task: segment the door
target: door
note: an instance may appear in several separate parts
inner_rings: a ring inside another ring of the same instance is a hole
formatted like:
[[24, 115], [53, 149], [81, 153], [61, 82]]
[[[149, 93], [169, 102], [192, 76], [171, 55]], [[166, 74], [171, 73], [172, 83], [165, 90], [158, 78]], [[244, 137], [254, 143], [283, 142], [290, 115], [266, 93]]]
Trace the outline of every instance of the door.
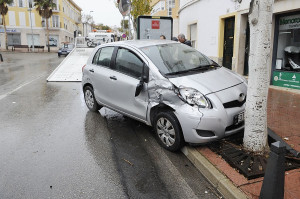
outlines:
[[148, 103], [147, 86], [146, 82], [144, 83], [144, 87], [140, 94], [135, 97], [136, 88], [144, 74], [149, 75], [143, 71], [148, 71], [144, 63], [140, 57], [132, 51], [128, 49], [124, 48], [119, 48], [116, 57], [115, 63], [115, 67], [116, 73], [112, 82], [114, 90], [111, 94], [113, 99], [111, 101], [115, 107], [122, 112], [129, 114], [139, 119], [146, 121]]
[[114, 89], [112, 84], [113, 82], [111, 78], [109, 77], [114, 76], [115, 72], [115, 71], [110, 68], [112, 56], [114, 51], [114, 47], [103, 47], [105, 48], [100, 48], [95, 55], [93, 59], [92, 63], [93, 64], [88, 66], [89, 76], [91, 80], [94, 90], [94, 94], [97, 100], [98, 101], [102, 104], [107, 105], [110, 103], [111, 99], [112, 98], [111, 93]]
[[234, 39], [234, 34], [235, 18], [233, 17], [231, 18], [229, 18], [225, 19], [224, 36], [223, 56], [223, 66], [229, 69], [232, 69], [232, 59], [233, 55]]
[[249, 61], [250, 45], [250, 30], [249, 23], [247, 23], [246, 34], [246, 40], [245, 49], [244, 64], [244, 75], [248, 76], [249, 70], [249, 64], [248, 60]]

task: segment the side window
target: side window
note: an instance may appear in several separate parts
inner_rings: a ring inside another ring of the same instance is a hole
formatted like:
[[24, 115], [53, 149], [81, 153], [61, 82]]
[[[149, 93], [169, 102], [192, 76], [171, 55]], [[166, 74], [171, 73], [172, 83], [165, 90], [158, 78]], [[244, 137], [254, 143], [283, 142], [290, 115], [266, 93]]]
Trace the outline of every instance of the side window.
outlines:
[[101, 48], [99, 49], [98, 50], [95, 54], [92, 61], [92, 64], [97, 65], [97, 61], [99, 57], [100, 51], [101, 53]]
[[136, 78], [140, 78], [142, 75], [143, 66], [143, 62], [134, 54], [128, 50], [126, 49], [119, 49], [117, 54], [116, 61], [116, 70], [133, 77]]
[[112, 56], [114, 49], [114, 47], [106, 47], [99, 49], [95, 56], [93, 60], [93, 64], [94, 64], [106, 67], [110, 67], [110, 64]]

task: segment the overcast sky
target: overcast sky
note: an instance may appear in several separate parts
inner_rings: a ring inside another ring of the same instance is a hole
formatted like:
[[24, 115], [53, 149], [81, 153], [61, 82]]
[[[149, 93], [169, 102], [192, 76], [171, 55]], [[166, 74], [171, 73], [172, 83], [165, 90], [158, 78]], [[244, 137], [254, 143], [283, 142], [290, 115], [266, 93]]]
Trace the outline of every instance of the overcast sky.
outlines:
[[73, 0], [82, 10], [82, 14], [89, 14], [92, 10], [91, 14], [93, 17], [96, 24], [101, 23], [105, 25], [111, 26], [116, 25], [120, 28], [120, 22], [123, 18], [118, 9], [116, 8], [113, 0]]

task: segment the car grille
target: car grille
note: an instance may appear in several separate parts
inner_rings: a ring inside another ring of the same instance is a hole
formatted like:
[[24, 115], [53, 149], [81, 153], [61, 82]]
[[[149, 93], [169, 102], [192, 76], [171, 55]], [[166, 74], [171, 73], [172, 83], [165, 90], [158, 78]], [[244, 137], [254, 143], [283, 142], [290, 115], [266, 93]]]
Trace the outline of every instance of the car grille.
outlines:
[[226, 127], [225, 131], [230, 131], [241, 127], [245, 125], [245, 122], [241, 122], [241, 123], [236, 125], [234, 124], [230, 126]]
[[240, 107], [246, 102], [246, 98], [241, 102], [237, 100], [231, 101], [223, 104], [224, 108], [229, 108]]

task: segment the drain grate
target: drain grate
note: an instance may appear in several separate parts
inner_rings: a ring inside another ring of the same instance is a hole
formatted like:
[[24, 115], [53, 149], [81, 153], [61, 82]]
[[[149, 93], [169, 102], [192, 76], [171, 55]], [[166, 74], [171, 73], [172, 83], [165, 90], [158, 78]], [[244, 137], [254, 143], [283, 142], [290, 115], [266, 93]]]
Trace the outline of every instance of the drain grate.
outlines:
[[[213, 143], [209, 145], [210, 149], [219, 155], [232, 167], [236, 169], [249, 180], [264, 176], [265, 170], [267, 166], [268, 156], [258, 155], [244, 151], [242, 147], [243, 137], [243, 133], [239, 133], [230, 137], [225, 138], [222, 140]], [[286, 170], [290, 170], [300, 168], [300, 158], [291, 157], [294, 155], [288, 152], [286, 156], [286, 160], [285, 165]], [[269, 144], [278, 141], [269, 136], [269, 138]]]

